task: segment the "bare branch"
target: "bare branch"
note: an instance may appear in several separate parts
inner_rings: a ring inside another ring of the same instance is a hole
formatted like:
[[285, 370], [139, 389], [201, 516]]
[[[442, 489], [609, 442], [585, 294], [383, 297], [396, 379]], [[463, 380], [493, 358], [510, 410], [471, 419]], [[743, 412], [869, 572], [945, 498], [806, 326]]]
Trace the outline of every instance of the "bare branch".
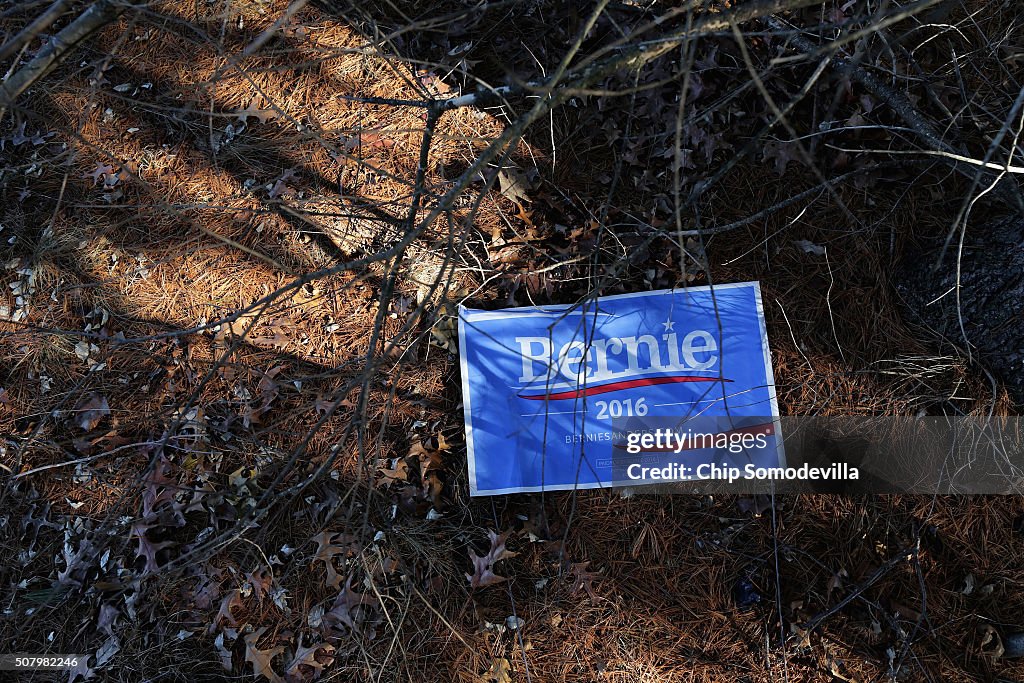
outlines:
[[8, 58], [26, 44], [52, 25], [63, 12], [70, 0], [57, 0], [50, 7], [16, 35], [0, 47], [0, 61]]
[[20, 95], [67, 57], [70, 52], [95, 31], [115, 20], [127, 8], [111, 0], [99, 0], [85, 11], [81, 16], [58, 33], [50, 41], [30, 62], [13, 74], [0, 85], [0, 116], [12, 105]]

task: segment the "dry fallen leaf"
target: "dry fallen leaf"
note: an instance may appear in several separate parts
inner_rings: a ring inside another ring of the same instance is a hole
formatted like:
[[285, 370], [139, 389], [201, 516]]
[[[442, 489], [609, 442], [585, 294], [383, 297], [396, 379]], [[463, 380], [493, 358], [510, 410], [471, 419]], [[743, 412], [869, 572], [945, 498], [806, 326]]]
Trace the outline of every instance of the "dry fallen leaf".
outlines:
[[215, 640], [214, 644], [220, 658], [221, 663], [225, 670], [232, 671], [232, 655], [230, 650], [224, 647], [224, 633], [220, 633]]
[[90, 657], [89, 655], [82, 655], [77, 658], [77, 663], [69, 672], [68, 683], [74, 683], [78, 680], [89, 680], [95, 676], [95, 672], [88, 664]]
[[268, 627], [263, 627], [244, 637], [246, 648], [245, 661], [252, 663], [255, 675], [262, 676], [273, 683], [284, 683], [283, 679], [272, 669], [272, 659], [285, 651], [284, 646], [278, 646], [265, 650], [257, 649], [256, 644]]
[[285, 332], [282, 326], [275, 324], [271, 326], [272, 336], [266, 336], [250, 337], [249, 341], [253, 344], [272, 347], [282, 351], [286, 350], [291, 340]]
[[167, 458], [161, 454], [157, 458], [152, 469], [146, 474], [143, 481], [146, 485], [142, 495], [143, 509], [143, 521], [150, 522], [161, 508], [168, 504], [174, 505], [175, 495], [180, 488], [177, 480], [170, 476], [171, 464]]
[[448, 449], [448, 445], [444, 440], [443, 435], [439, 435], [439, 444], [437, 450], [431, 449], [421, 440], [417, 441], [411, 446], [407, 457], [416, 457], [418, 461], [421, 476], [425, 477], [429, 473], [443, 468], [443, 464], [442, 451]]
[[465, 574], [472, 587], [483, 587], [505, 581], [506, 578], [495, 574], [493, 570], [494, 564], [501, 560], [513, 557], [517, 554], [505, 549], [505, 542], [508, 534], [499, 534], [489, 530], [488, 534], [491, 544], [489, 552], [484, 556], [479, 556], [471, 550], [468, 551], [474, 567], [473, 574]]
[[582, 588], [592, 600], [596, 598], [593, 589], [593, 580], [599, 577], [599, 574], [587, 571], [590, 561], [579, 563], [573, 563], [571, 571], [573, 581], [572, 592], [575, 593]]
[[799, 152], [799, 143], [794, 141], [767, 141], [763, 147], [763, 160], [766, 162], [774, 162], [776, 172], [780, 177], [784, 174], [789, 163], [793, 161], [802, 162], [803, 159]]
[[361, 151], [367, 151], [377, 149], [384, 149], [394, 147], [396, 143], [394, 140], [383, 136], [380, 133], [368, 132], [363, 131], [349, 137], [345, 141], [344, 148], [346, 152], [350, 152], [354, 150]]
[[354, 630], [356, 626], [357, 613], [352, 611], [361, 606], [371, 606], [376, 603], [369, 595], [354, 592], [351, 587], [352, 579], [350, 575], [341, 592], [337, 597], [332, 605], [332, 609], [324, 614], [324, 621], [333, 626], [341, 623]]
[[856, 679], [848, 677], [844, 672], [846, 668], [845, 664], [842, 661], [830, 656], [828, 660], [830, 674], [837, 680], [844, 681], [848, 683], [856, 683]]
[[826, 254], [826, 248], [807, 240], [796, 240], [792, 243], [803, 252], [821, 256]]
[[524, 201], [529, 201], [528, 191], [530, 188], [530, 182], [527, 174], [514, 166], [510, 166], [499, 170], [498, 175], [499, 190], [502, 195], [511, 200], [521, 207]]
[[74, 349], [76, 356], [92, 369], [99, 364], [96, 359], [99, 355], [101, 349], [96, 345], [86, 341], [82, 341], [77, 343]]
[[218, 613], [208, 628], [208, 633], [211, 634], [219, 627], [221, 622], [226, 620], [232, 627], [238, 624], [231, 611], [234, 606], [243, 606], [239, 589], [232, 589], [222, 600]]
[[173, 541], [165, 541], [157, 543], [151, 542], [146, 535], [151, 526], [143, 522], [135, 522], [132, 527], [132, 533], [138, 540], [139, 547], [137, 553], [138, 556], [145, 558], [145, 565], [143, 571], [146, 574], [158, 572], [160, 567], [156, 558], [159, 551], [173, 545]]
[[996, 659], [1001, 658], [1005, 652], [1001, 636], [995, 628], [988, 624], [982, 624], [977, 628], [981, 638], [978, 648], [981, 655]]
[[102, 419], [112, 412], [105, 397], [94, 392], [90, 392], [83, 399], [75, 409], [76, 415], [76, 422], [83, 431], [92, 431]]
[[442, 499], [443, 485], [436, 471], [428, 471], [423, 474], [421, 488], [423, 496], [431, 501], [434, 508], [440, 508], [443, 503]]
[[327, 577], [326, 581], [327, 585], [334, 589], [338, 589], [342, 581], [341, 576], [337, 573], [332, 559], [346, 550], [343, 546], [334, 544], [339, 535], [324, 531], [313, 538], [317, 542], [318, 546], [311, 564], [317, 561], [323, 562], [326, 570]]
[[393, 468], [383, 468], [379, 471], [383, 478], [377, 481], [376, 486], [381, 487], [397, 482], [404, 482], [408, 480], [408, 470], [409, 466], [403, 457], [398, 459]]
[[295, 169], [286, 169], [274, 183], [269, 192], [270, 199], [276, 199], [291, 191], [287, 184], [288, 181], [296, 177]]
[[[308, 680], [310, 676], [317, 678], [324, 667], [331, 664], [333, 660], [331, 656], [335, 648], [327, 643], [320, 642], [307, 646], [297, 645], [295, 652], [285, 669], [286, 677], [291, 681]], [[319, 661], [316, 657], [317, 653], [321, 653]]]
[[105, 181], [108, 175], [112, 175], [114, 170], [113, 166], [99, 162], [98, 162], [94, 169], [88, 173], [82, 175], [83, 178], [91, 178], [94, 186], [98, 183], [101, 178]]
[[58, 571], [57, 577], [59, 586], [67, 586], [82, 587], [86, 576], [94, 561], [96, 548], [88, 538], [82, 538], [79, 543], [77, 549], [73, 549], [70, 544], [65, 543], [62, 552], [65, 569]]
[[262, 603], [263, 595], [270, 594], [274, 580], [272, 572], [264, 568], [258, 568], [247, 576], [249, 585], [251, 585], [253, 594], [258, 603]]
[[827, 585], [826, 601], [829, 601], [834, 590], [837, 590], [842, 588], [844, 578], [848, 578], [849, 574], [843, 567], [838, 572], [832, 575]]
[[96, 630], [104, 632], [109, 636], [114, 636], [113, 627], [119, 612], [117, 607], [110, 603], [104, 602], [100, 608], [99, 615], [97, 621]]
[[321, 394], [314, 402], [313, 407], [319, 417], [329, 412], [333, 413], [337, 408], [340, 402], [336, 400], [333, 401], [325, 399]]
[[237, 110], [234, 112], [243, 123], [247, 123], [249, 117], [254, 117], [258, 119], [259, 123], [263, 124], [270, 120], [277, 118], [278, 112], [272, 108], [261, 108], [256, 105], [257, 99], [253, 98], [245, 109], [241, 110]]
[[458, 353], [457, 340], [457, 326], [458, 312], [454, 307], [446, 303], [439, 307], [436, 314], [436, 321], [432, 326], [430, 343], [446, 350], [453, 354]]
[[99, 649], [95, 654], [96, 661], [95, 665], [97, 669], [108, 663], [121, 649], [119, 639], [115, 636], [110, 636]]
[[765, 494], [755, 494], [751, 496], [742, 498], [737, 501], [737, 507], [741, 513], [751, 513], [755, 516], [759, 516], [766, 511], [770, 510], [772, 506], [772, 497]]
[[512, 683], [510, 672], [510, 662], [505, 658], [496, 658], [491, 661], [491, 667], [479, 677], [482, 683]]

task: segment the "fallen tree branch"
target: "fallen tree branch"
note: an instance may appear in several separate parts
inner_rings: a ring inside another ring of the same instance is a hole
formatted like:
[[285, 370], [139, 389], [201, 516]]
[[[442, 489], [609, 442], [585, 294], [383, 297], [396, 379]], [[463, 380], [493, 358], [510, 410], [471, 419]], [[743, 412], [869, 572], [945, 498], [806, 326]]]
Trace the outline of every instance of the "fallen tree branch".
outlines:
[[826, 190], [833, 184], [838, 184], [859, 176], [869, 175], [887, 167], [883, 163], [859, 168], [833, 178], [828, 179], [808, 189], [790, 197], [747, 217], [727, 224], [708, 227], [697, 230], [685, 230], [681, 231], [665, 230], [666, 236], [677, 237], [691, 237], [716, 235], [734, 230], [768, 217], [774, 213], [799, 202], [808, 197]]
[[[941, 139], [941, 136], [935, 128], [923, 118], [906, 96], [881, 81], [873, 74], [863, 69], [849, 59], [832, 54], [831, 61], [837, 71], [859, 83], [888, 104], [893, 111], [912, 129], [927, 141], [936, 150], [954, 151], [952, 147]], [[809, 40], [798, 34], [790, 36], [790, 41], [805, 54], [813, 54], [819, 51], [820, 47], [813, 45]], [[776, 17], [770, 17], [767, 23], [774, 29], [784, 31], [793, 30]]]
[[877, 568], [844, 597], [831, 607], [820, 612], [799, 627], [809, 635], [814, 632], [822, 623], [841, 611], [848, 604], [859, 597], [887, 573], [900, 564], [909, 561], [914, 556], [915, 546], [910, 546], [898, 551], [893, 557]]
[[[563, 75], [557, 74], [544, 82], [531, 82], [488, 89], [479, 89], [471, 93], [439, 101], [434, 105], [442, 111], [468, 106], [490, 105], [507, 97], [523, 94], [553, 95], [556, 91], [564, 97], [572, 95], [573, 91], [584, 89], [613, 74], [637, 69], [667, 54], [689, 40], [718, 31], [728, 30], [730, 26], [781, 12], [818, 4], [815, 0], [761, 0], [743, 5], [724, 12], [703, 14], [695, 17], [689, 26], [662, 36], [622, 46], [620, 50], [602, 59], [598, 58], [616, 49], [616, 45], [606, 47], [581, 62]], [[650, 22], [650, 27], [659, 26], [682, 12], [675, 10]]]
[[31, 61], [0, 84], [0, 118], [22, 93], [57, 66], [74, 48], [95, 31], [113, 21], [127, 8], [111, 0], [98, 0], [73, 22], [51, 38], [49, 42]]
[[892, 150], [880, 149], [848, 148], [831, 145], [826, 145], [830, 148], [841, 152], [892, 155], [918, 155], [935, 156], [968, 164], [980, 168], [1011, 174], [1024, 174], [1024, 166], [1014, 166], [1007, 163], [1001, 164], [941, 150]]
[[[830, 59], [836, 70], [861, 85], [883, 102], [911, 129], [919, 135], [931, 149], [919, 152], [939, 157], [959, 172], [974, 179], [980, 174], [993, 175], [997, 170], [1006, 173], [1006, 166], [987, 163], [987, 158], [980, 163], [968, 155], [967, 149], [947, 143], [939, 132], [911, 102], [907, 96], [891, 87], [850, 59], [833, 54]], [[1020, 211], [1024, 206], [1019, 189], [1001, 182], [995, 191], [1004, 202]], [[822, 46], [816, 46], [802, 35], [792, 34], [789, 42], [807, 56], [821, 53]], [[793, 27], [787, 25], [777, 17], [773, 16], [766, 21], [772, 28], [782, 31], [792, 31]], [[970, 173], [962, 167], [965, 163], [977, 169], [975, 173]], [[889, 152], [907, 154], [911, 152]]]
[[50, 27], [59, 17], [63, 12], [70, 0], [57, 0], [51, 6], [17, 34], [0, 47], [0, 60], [5, 60], [34, 38]]

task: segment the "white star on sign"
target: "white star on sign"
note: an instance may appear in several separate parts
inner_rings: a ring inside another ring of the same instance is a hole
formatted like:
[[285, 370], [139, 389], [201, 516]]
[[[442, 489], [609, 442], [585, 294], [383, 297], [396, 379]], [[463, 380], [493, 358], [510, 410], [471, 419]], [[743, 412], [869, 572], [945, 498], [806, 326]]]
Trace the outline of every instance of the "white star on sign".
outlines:
[[674, 322], [670, 318], [663, 323], [661, 324], [665, 327], [665, 331], [668, 332], [673, 331]]

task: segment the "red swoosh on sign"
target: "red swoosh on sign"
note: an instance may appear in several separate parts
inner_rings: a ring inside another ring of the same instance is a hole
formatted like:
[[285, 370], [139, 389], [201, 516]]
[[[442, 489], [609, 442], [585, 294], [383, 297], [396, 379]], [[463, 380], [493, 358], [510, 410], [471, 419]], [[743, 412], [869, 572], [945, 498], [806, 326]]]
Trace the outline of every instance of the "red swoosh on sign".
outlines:
[[615, 382], [607, 384], [548, 394], [530, 395], [519, 395], [520, 398], [531, 400], [557, 400], [597, 395], [636, 387], [675, 383], [716, 381], [731, 382], [732, 380], [715, 377], [688, 375], [668, 376], [632, 379]]

